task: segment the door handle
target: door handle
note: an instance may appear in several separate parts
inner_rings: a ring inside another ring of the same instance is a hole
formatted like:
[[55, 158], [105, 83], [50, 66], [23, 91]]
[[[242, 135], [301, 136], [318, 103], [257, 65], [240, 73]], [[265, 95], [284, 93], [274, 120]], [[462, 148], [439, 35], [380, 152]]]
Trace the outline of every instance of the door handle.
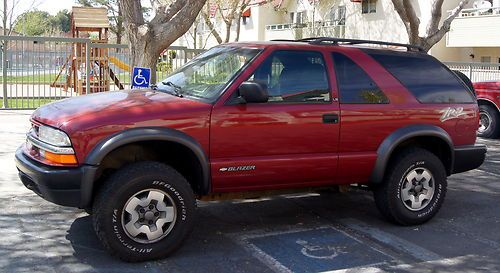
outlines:
[[339, 122], [339, 118], [338, 114], [324, 114], [322, 117], [323, 123], [328, 124], [337, 124]]

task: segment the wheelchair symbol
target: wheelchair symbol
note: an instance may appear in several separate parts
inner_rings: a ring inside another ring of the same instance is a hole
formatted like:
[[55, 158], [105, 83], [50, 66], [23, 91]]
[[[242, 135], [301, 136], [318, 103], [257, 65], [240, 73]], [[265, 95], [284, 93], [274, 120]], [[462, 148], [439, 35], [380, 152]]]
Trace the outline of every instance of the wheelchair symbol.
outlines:
[[133, 80], [135, 85], [137, 86], [141, 86], [146, 85], [148, 84], [147, 79], [140, 73], [142, 73], [142, 69], [138, 69], [138, 71], [137, 75], [134, 76]]
[[319, 259], [333, 259], [336, 257], [341, 254], [345, 254], [346, 253], [343, 249], [342, 247], [337, 247], [330, 245], [318, 245], [312, 244], [304, 240], [300, 240], [300, 239], [295, 242], [301, 246], [302, 246], [301, 253], [305, 256], [310, 258]]

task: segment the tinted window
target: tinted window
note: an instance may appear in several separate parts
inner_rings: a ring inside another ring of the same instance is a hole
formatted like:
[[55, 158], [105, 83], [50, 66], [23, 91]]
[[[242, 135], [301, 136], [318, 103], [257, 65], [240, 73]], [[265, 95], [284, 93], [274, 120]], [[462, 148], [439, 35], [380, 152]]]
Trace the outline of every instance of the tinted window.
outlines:
[[335, 66], [335, 72], [337, 79], [339, 90], [341, 103], [360, 104], [381, 104], [390, 102], [381, 90], [365, 71], [345, 55], [338, 53], [333, 53], [333, 57]]
[[304, 103], [325, 102], [330, 101], [330, 93], [327, 74], [322, 54], [318, 52], [300, 51], [278, 51], [269, 56], [249, 79], [251, 81], [256, 81], [267, 86], [269, 97], [269, 102], [300, 102]]
[[457, 77], [439, 62], [429, 55], [414, 53], [391, 52], [391, 53], [378, 52], [375, 50], [366, 50], [368, 54], [380, 63], [408, 89], [422, 103], [471, 103], [475, 101], [470, 93]]

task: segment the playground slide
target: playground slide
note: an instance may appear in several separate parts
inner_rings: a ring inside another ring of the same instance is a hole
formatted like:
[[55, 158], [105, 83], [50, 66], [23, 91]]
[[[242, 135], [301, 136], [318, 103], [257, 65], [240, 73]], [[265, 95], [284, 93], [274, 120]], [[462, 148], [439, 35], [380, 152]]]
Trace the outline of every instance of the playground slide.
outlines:
[[112, 56], [109, 56], [109, 61], [114, 64], [119, 68], [125, 71], [131, 71], [130, 66], [124, 62], [117, 58]]

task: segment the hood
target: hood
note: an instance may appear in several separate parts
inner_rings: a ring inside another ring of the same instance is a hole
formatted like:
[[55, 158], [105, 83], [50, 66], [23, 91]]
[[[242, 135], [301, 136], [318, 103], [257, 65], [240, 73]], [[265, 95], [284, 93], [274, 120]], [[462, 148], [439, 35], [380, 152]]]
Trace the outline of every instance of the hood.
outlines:
[[54, 127], [60, 128], [69, 133], [76, 130], [83, 130], [93, 127], [99, 127], [107, 125], [116, 125], [120, 124], [129, 127], [134, 127], [133, 125], [139, 123], [144, 126], [155, 126], [155, 124], [148, 124], [148, 121], [163, 120], [183, 113], [196, 112], [203, 110], [207, 110], [211, 108], [210, 104], [192, 100], [185, 98], [181, 98], [165, 93], [149, 89], [140, 89], [136, 90], [124, 90], [98, 93], [70, 98], [48, 104], [39, 108], [33, 113], [32, 118], [38, 121]]

